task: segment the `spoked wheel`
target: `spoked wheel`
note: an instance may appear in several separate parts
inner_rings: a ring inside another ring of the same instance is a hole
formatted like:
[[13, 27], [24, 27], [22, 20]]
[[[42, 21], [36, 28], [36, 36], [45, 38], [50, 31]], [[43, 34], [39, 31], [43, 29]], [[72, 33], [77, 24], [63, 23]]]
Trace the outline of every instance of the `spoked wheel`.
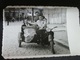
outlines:
[[48, 38], [50, 42], [50, 45], [51, 51], [54, 55], [55, 54], [54, 45], [53, 39], [52, 35], [49, 35]]

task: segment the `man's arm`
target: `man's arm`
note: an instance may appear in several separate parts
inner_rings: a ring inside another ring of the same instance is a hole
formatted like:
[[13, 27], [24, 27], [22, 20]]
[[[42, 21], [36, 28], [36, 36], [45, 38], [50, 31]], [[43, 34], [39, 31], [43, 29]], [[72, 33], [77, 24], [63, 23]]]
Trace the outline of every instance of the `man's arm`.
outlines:
[[36, 22], [28, 22], [28, 24], [32, 25], [36, 25]]
[[39, 26], [37, 24], [38, 20], [37, 22], [28, 22], [28, 24], [30, 24], [33, 28], [38, 29], [39, 29]]
[[47, 21], [45, 19], [44, 22], [40, 28], [41, 29], [46, 29], [47, 27]]

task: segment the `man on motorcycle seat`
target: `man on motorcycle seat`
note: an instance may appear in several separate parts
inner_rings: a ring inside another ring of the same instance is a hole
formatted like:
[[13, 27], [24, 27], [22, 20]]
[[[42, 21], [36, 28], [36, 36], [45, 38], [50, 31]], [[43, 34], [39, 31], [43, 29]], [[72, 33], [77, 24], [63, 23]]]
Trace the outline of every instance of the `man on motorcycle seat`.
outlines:
[[[36, 35], [37, 37], [33, 37], [36, 38], [34, 39], [35, 40], [35, 39], [43, 39], [45, 37], [46, 28], [47, 28], [47, 20], [46, 19], [44, 19], [44, 16], [39, 16], [39, 20], [37, 20], [35, 23], [29, 23], [36, 26], [35, 28], [36, 28]], [[40, 40], [39, 40], [40, 41]], [[42, 40], [41, 40], [42, 41]]]

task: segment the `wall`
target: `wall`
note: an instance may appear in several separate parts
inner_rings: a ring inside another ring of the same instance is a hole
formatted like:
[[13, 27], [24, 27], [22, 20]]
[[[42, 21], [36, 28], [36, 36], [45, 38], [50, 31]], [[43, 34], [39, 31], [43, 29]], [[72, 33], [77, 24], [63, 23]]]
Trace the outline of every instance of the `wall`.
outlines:
[[44, 9], [43, 11], [43, 15], [47, 18], [48, 22], [47, 20], [48, 26], [49, 28], [53, 28], [54, 26], [58, 26], [58, 28], [53, 29], [54, 33], [55, 41], [56, 41], [64, 45], [68, 46], [68, 40], [66, 26], [66, 22], [67, 24], [66, 19], [66, 8], [54, 8], [52, 9]]
[[48, 9], [45, 8], [43, 11], [43, 15], [48, 19], [48, 23], [49, 23], [53, 24], [52, 23], [56, 24], [59, 23], [57, 24], [66, 23], [66, 9], [60, 8]]

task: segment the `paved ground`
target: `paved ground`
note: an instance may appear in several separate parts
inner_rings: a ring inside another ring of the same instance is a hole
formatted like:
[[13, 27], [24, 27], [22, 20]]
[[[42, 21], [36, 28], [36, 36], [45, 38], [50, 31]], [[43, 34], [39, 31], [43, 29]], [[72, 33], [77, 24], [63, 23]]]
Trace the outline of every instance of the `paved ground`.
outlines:
[[[23, 41], [21, 49], [19, 46], [18, 48], [18, 32], [20, 32], [20, 29], [22, 22], [16, 22], [14, 23], [10, 23], [10, 24], [8, 27], [5, 23], [4, 26], [3, 30], [4, 28], [3, 33], [3, 41], [2, 54], [4, 57], [8, 57], [17, 56], [30, 56], [43, 55], [52, 55], [51, 50], [50, 52], [50, 47], [48, 46], [43, 47], [43, 46], [38, 45], [34, 43], [24, 43]], [[55, 47], [54, 47], [56, 54], [69, 54], [70, 53], [68, 49], [64, 48], [65, 47], [58, 45], [55, 41]]]

